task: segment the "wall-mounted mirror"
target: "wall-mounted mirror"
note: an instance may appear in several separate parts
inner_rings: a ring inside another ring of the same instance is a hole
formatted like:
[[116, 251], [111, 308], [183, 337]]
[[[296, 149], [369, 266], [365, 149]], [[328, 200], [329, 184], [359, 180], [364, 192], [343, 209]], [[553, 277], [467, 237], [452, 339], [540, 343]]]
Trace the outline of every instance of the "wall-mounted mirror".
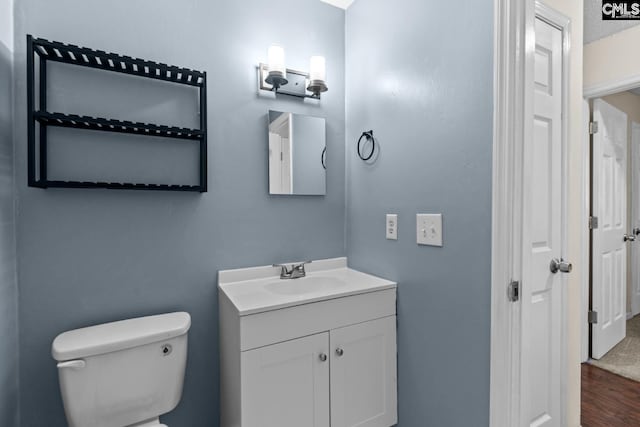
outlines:
[[326, 195], [326, 140], [325, 119], [286, 112], [269, 111], [269, 182], [270, 194], [277, 195]]

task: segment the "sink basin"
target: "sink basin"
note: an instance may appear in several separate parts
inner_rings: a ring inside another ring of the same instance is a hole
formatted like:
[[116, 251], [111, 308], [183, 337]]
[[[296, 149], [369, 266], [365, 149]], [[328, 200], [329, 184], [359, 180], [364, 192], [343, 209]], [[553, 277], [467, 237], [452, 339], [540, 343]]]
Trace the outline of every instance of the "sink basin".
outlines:
[[347, 286], [346, 282], [338, 278], [332, 277], [305, 277], [298, 279], [286, 279], [268, 283], [264, 285], [265, 290], [278, 295], [301, 295], [322, 292], [331, 292]]
[[325, 260], [316, 260], [309, 267], [306, 277], [297, 279], [279, 279], [280, 269], [270, 265], [240, 269], [220, 271], [218, 275], [218, 285], [221, 297], [229, 301], [239, 316], [247, 316], [275, 310], [339, 298], [396, 288], [396, 283], [350, 269], [345, 257]]

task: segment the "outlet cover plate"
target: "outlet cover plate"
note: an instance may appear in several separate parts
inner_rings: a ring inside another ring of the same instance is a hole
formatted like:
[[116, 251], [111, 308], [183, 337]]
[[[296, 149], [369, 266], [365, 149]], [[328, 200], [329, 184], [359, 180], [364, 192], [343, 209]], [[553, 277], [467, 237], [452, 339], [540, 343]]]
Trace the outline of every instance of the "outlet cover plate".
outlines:
[[398, 214], [386, 214], [386, 239], [391, 240], [398, 240], [398, 233], [397, 235], [398, 227]]
[[442, 214], [416, 214], [416, 229], [417, 245], [425, 245], [441, 247], [443, 246], [442, 219]]

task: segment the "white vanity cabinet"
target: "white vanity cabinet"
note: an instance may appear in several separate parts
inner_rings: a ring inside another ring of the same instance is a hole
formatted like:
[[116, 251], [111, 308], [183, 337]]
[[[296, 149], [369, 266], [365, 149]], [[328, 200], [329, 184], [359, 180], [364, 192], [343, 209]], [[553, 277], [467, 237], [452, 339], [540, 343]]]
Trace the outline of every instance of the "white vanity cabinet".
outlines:
[[397, 404], [396, 399], [397, 379], [396, 332], [396, 316], [391, 316], [330, 331], [331, 366], [330, 370], [331, 427], [387, 427], [395, 425], [397, 421]]
[[[315, 280], [296, 279], [287, 283], [287, 295], [276, 304], [256, 303], [260, 298], [259, 283], [272, 286], [279, 278], [275, 276], [262, 280], [234, 281], [238, 276], [219, 274], [221, 409], [221, 427], [390, 427], [397, 424], [396, 290], [396, 284], [346, 268], [346, 258], [343, 269], [334, 269], [331, 273], [347, 285], [336, 288], [320, 282], [323, 270], [319, 267], [307, 277]], [[321, 287], [319, 293], [306, 291], [305, 284]], [[349, 287], [350, 280], [359, 280], [359, 287]], [[293, 298], [289, 290], [303, 287]]]
[[241, 386], [242, 426], [275, 426], [307, 426], [330, 427], [330, 397], [329, 393], [330, 375], [329, 361], [327, 356], [329, 349], [329, 337], [327, 332], [243, 352], [241, 356]]

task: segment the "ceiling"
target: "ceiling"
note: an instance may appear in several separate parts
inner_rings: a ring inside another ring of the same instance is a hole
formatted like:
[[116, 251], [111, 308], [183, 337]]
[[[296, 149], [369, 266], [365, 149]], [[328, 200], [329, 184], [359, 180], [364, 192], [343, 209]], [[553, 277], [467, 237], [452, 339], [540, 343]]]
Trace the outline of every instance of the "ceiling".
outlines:
[[[636, 25], [640, 25], [640, 20], [636, 21], [603, 21], [601, 9], [602, 7], [602, 0], [584, 0], [584, 44], [590, 43]], [[319, 0], [321, 1], [346, 10], [355, 0]]]
[[321, 1], [332, 5], [343, 9], [346, 9], [352, 4], [354, 0], [319, 0]]
[[602, 0], [584, 0], [584, 43], [587, 44], [626, 29], [633, 26], [640, 24], [640, 21], [602, 21]]

